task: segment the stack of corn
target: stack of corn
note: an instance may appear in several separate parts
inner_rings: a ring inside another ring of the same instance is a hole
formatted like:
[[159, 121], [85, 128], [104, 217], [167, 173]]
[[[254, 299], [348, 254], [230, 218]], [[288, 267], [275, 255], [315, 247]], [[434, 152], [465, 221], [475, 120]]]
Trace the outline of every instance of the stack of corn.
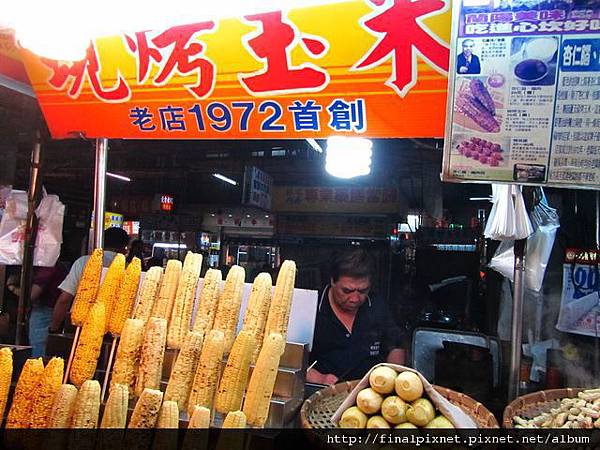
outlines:
[[192, 384], [197, 368], [201, 352], [203, 339], [202, 334], [195, 332], [189, 332], [182, 349], [178, 356], [172, 371], [165, 393], [165, 401], [175, 401], [179, 409], [183, 410], [187, 409]]
[[177, 349], [181, 348], [182, 342], [190, 329], [190, 324], [192, 312], [194, 304], [196, 288], [200, 274], [202, 263], [202, 255], [188, 252], [185, 259], [177, 290], [169, 324], [167, 339], [167, 347]]
[[241, 307], [245, 276], [245, 271], [243, 267], [235, 265], [230, 269], [225, 281], [223, 291], [220, 298], [213, 326], [213, 328], [223, 332], [225, 340], [225, 354], [229, 353], [234, 340]]
[[98, 359], [100, 355], [103, 339], [106, 329], [106, 311], [104, 302], [96, 302], [92, 307], [87, 317], [79, 338], [70, 370], [69, 378], [73, 384], [79, 387], [86, 381], [93, 378], [96, 368]]
[[83, 326], [87, 317], [89, 311], [92, 305], [96, 300], [101, 278], [103, 263], [103, 249], [95, 249], [87, 261], [82, 274], [73, 303], [71, 311], [71, 322], [76, 326]]
[[147, 388], [155, 390], [160, 388], [160, 385], [166, 341], [167, 329], [167, 323], [165, 319], [151, 317], [147, 323], [142, 348], [139, 368], [137, 374], [135, 389], [135, 395], [138, 396]]
[[113, 310], [113, 305], [118, 295], [119, 289], [124, 279], [126, 262], [124, 254], [117, 253], [110, 266], [100, 286], [96, 302], [99, 303], [103, 303], [105, 307], [105, 327], [107, 332], [110, 322], [110, 316]]
[[5, 347], [0, 349], [0, 418], [4, 417], [4, 413], [6, 406], [11, 383], [13, 370], [13, 355], [10, 348]]
[[113, 302], [112, 309], [109, 315], [108, 330], [113, 336], [120, 336], [125, 322], [130, 316], [138, 289], [141, 272], [141, 262], [139, 258], [134, 257], [127, 267], [122, 284], [117, 290], [118, 294], [116, 302]]
[[27, 428], [29, 427], [32, 408], [34, 399], [32, 393], [38, 385], [44, 373], [44, 366], [41, 358], [35, 359], [28, 359], [24, 365], [16, 386], [6, 423], [6, 429], [17, 428]]
[[205, 274], [203, 287], [200, 296], [198, 309], [194, 324], [193, 331], [198, 332], [204, 335], [210, 330], [212, 329], [216, 313], [221, 292], [222, 275], [220, 270], [210, 269]]
[[224, 336], [222, 332], [218, 330], [212, 330], [208, 334], [203, 345], [200, 358], [193, 382], [188, 403], [188, 412], [191, 417], [195, 407], [204, 407], [208, 409], [213, 409], [213, 402], [219, 381], [221, 363], [224, 353]]
[[256, 345], [252, 357], [252, 363], [255, 363], [259, 353], [262, 344], [264, 331], [271, 302], [272, 280], [270, 274], [266, 273], [260, 273], [255, 279], [252, 286], [252, 290], [248, 301], [242, 329], [249, 331], [254, 335]]
[[137, 302], [133, 315], [133, 318], [142, 320], [145, 324], [151, 315], [158, 295], [163, 274], [163, 270], [162, 267], [153, 266], [147, 271], [143, 281], [138, 295]]
[[181, 262], [177, 260], [169, 260], [166, 267], [156, 301], [155, 301], [151, 316], [157, 318], [161, 318], [167, 320], [170, 318], [174, 300], [176, 295], [182, 268]]
[[55, 397], [61, 388], [64, 371], [64, 363], [63, 358], [53, 357], [46, 366], [38, 384], [30, 394], [32, 398], [32, 411], [29, 420], [29, 424], [30, 428], [46, 428], [50, 425], [51, 413]]
[[290, 260], [285, 260], [280, 268], [272, 300], [264, 333], [265, 341], [271, 333], [276, 333], [281, 334], [285, 341], [287, 338], [287, 331], [292, 302], [296, 273], [296, 265], [294, 261]]
[[117, 351], [116, 358], [111, 377], [111, 387], [117, 384], [121, 384], [127, 386], [131, 395], [133, 395], [134, 391], [137, 371], [139, 370], [139, 364], [144, 334], [144, 322], [140, 319], [127, 319], [124, 325], [121, 338]]

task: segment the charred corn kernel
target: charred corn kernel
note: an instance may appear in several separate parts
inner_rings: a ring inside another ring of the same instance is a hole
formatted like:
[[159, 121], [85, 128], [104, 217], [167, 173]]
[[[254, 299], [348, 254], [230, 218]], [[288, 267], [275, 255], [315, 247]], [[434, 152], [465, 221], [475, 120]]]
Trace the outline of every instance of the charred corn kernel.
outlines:
[[33, 404], [33, 400], [32, 393], [38, 384], [44, 372], [44, 366], [41, 358], [29, 359], [25, 362], [17, 383], [8, 415], [6, 424], [6, 428], [28, 428]]
[[194, 332], [190, 332], [187, 337], [174, 365], [165, 393], [165, 401], [175, 401], [179, 409], [183, 410], [187, 409], [188, 401], [192, 384], [197, 368], [201, 352], [203, 339], [201, 333]]
[[100, 396], [101, 390], [99, 382], [96, 380], [87, 380], [82, 385], [78, 392], [73, 410], [70, 428], [80, 429], [78, 428], [89, 429], [97, 428], [98, 424], [100, 401]]
[[50, 415], [50, 418], [48, 428], [57, 429], [61, 429], [68, 428], [69, 426], [72, 413], [75, 404], [78, 391], [76, 387], [70, 384], [62, 384], [58, 392], [55, 396]]
[[236, 428], [240, 429], [242, 428], [246, 428], [246, 418], [245, 414], [241, 411], [237, 410], [237, 411], [228, 412], [223, 424], [222, 428]]
[[254, 337], [250, 332], [242, 330], [235, 340], [220, 382], [215, 402], [215, 409], [219, 412], [223, 414], [241, 409], [243, 395], [246, 387], [251, 359], [255, 344]]
[[208, 408], [196, 405], [191, 409], [190, 419], [188, 424], [188, 428], [205, 429], [209, 428], [210, 424], [211, 416], [210, 410]]
[[225, 353], [229, 353], [234, 340], [241, 306], [245, 276], [245, 272], [244, 268], [234, 265], [230, 270], [225, 281], [214, 322], [213, 329], [218, 329], [224, 333], [225, 341]]
[[158, 390], [145, 388], [142, 392], [137, 402], [128, 426], [128, 428], [155, 428], [163, 397], [163, 393]]
[[119, 291], [124, 279], [126, 262], [124, 254], [117, 253], [106, 273], [98, 292], [97, 303], [104, 303], [106, 314], [106, 331], [108, 331], [108, 326], [110, 322], [110, 317], [113, 310], [113, 306], [117, 299]]
[[117, 351], [116, 358], [111, 377], [111, 388], [116, 384], [122, 384], [128, 387], [130, 395], [133, 395], [135, 386], [136, 375], [138, 371], [144, 334], [144, 322], [140, 319], [127, 319], [124, 325]]
[[179, 280], [183, 266], [179, 260], [168, 260], [158, 295], [151, 316], [168, 320], [171, 315], [172, 306], [177, 292]]
[[106, 328], [106, 322], [105, 303], [101, 302], [97, 302], [91, 308], [85, 323], [82, 329], [72, 362], [69, 378], [73, 384], [79, 387], [86, 381], [93, 378], [96, 368], [98, 359], [100, 355], [102, 343]]
[[177, 429], [179, 426], [179, 412], [176, 401], [165, 400], [162, 404], [159, 413], [157, 423], [157, 428], [170, 429]]
[[141, 262], [139, 258], [134, 257], [125, 270], [124, 277], [121, 286], [118, 290], [118, 295], [112, 306], [112, 310], [109, 316], [108, 331], [114, 336], [120, 336], [125, 322], [131, 313], [138, 289], [141, 272]]
[[181, 349], [182, 340], [186, 336], [189, 329], [191, 317], [191, 312], [193, 308], [195, 297], [195, 293], [200, 273], [202, 259], [201, 255], [188, 252], [184, 264], [176, 294], [168, 327], [167, 344], [168, 348]]
[[222, 332], [218, 330], [211, 330], [205, 340], [196, 372], [194, 378], [188, 404], [191, 409], [188, 409], [190, 416], [193, 411], [193, 407], [198, 406], [204, 407], [212, 409], [214, 396], [218, 385], [220, 368], [224, 353], [224, 336]]
[[265, 338], [272, 333], [280, 333], [286, 341], [287, 337], [287, 331], [295, 282], [296, 272], [296, 265], [294, 261], [290, 260], [285, 260], [281, 266], [277, 280], [269, 312], [264, 334]]
[[272, 281], [270, 274], [266, 273], [260, 273], [255, 279], [252, 286], [252, 290], [249, 298], [243, 324], [243, 329], [250, 331], [255, 337], [256, 347], [252, 356], [252, 364], [256, 361], [264, 338], [263, 336], [271, 301]]
[[103, 265], [103, 250], [99, 248], [94, 250], [86, 262], [76, 293], [71, 311], [71, 322], [76, 326], [82, 326], [85, 322], [89, 311], [92, 305], [96, 300], [99, 288]]
[[205, 274], [203, 287], [200, 296], [198, 309], [195, 320], [193, 331], [202, 333], [204, 336], [210, 330], [212, 329], [218, 305], [221, 289], [222, 275], [220, 270], [210, 269]]
[[140, 319], [145, 323], [150, 318], [155, 302], [157, 298], [163, 274], [163, 270], [162, 267], [154, 266], [148, 270], [141, 285], [133, 315], [133, 318]]
[[258, 358], [256, 365], [253, 370], [248, 386], [244, 402], [243, 411], [246, 415], [248, 424], [258, 427], [263, 427], [268, 417], [270, 402], [275, 384], [281, 355], [282, 355], [286, 344], [282, 336], [276, 333], [272, 333], [266, 339]]
[[104, 411], [101, 423], [101, 428], [109, 428], [124, 429], [126, 425], [128, 404], [129, 398], [127, 385], [115, 383], [111, 387], [108, 399], [105, 405]]
[[33, 399], [32, 408], [32, 412], [30, 418], [30, 428], [46, 428], [49, 426], [51, 410], [53, 405], [55, 396], [59, 391], [61, 387], [64, 374], [64, 359], [57, 357], [53, 357], [46, 366], [38, 384], [31, 394]]
[[6, 347], [0, 349], [0, 420], [4, 415], [11, 383], [13, 370], [13, 355], [11, 349]]
[[147, 323], [143, 341], [140, 362], [136, 380], [135, 393], [137, 396], [141, 395], [145, 388], [154, 389], [159, 389], [160, 385], [163, 361], [166, 341], [167, 327], [167, 323], [165, 319], [151, 317]]

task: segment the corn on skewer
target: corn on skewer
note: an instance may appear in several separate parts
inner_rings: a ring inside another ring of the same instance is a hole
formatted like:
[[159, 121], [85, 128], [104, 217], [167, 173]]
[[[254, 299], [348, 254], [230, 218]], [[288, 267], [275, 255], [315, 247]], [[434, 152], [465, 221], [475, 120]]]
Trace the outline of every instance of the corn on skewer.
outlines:
[[49, 427], [51, 410], [54, 402], [54, 398], [61, 388], [64, 369], [64, 360], [61, 358], [53, 357], [46, 366], [38, 384], [31, 394], [33, 399], [32, 406], [32, 411], [29, 424], [30, 428], [45, 428]]
[[90, 429], [97, 428], [99, 415], [100, 399], [100, 395], [101, 391], [99, 382], [95, 380], [87, 380], [82, 385], [78, 392], [73, 410], [70, 428], [81, 429], [79, 428]]
[[243, 267], [233, 265], [226, 278], [221, 296], [219, 302], [213, 326], [213, 329], [218, 329], [224, 333], [225, 341], [225, 353], [229, 353], [234, 340], [241, 307], [245, 276], [245, 271]]
[[127, 385], [115, 383], [111, 387], [108, 399], [105, 406], [100, 428], [105, 428], [124, 429], [126, 426], [128, 403], [128, 389]]
[[137, 396], [141, 395], [145, 388], [154, 389], [159, 389], [166, 341], [167, 327], [167, 323], [165, 319], [151, 317], [147, 323], [142, 348], [140, 363], [137, 375], [135, 393]]
[[133, 396], [135, 387], [136, 375], [139, 365], [144, 334], [144, 322], [140, 319], [128, 319], [125, 323], [118, 347], [114, 366], [112, 371], [111, 382], [111, 388], [116, 384], [123, 384], [127, 386], [129, 390], [129, 394]]
[[111, 311], [109, 315], [108, 324], [108, 331], [114, 336], [120, 336], [125, 322], [131, 313], [138, 289], [141, 272], [141, 262], [139, 258], [134, 257], [126, 268], [121, 285], [117, 290], [118, 294], [115, 302], [113, 302]]
[[10, 348], [5, 347], [0, 349], [0, 422], [4, 416], [4, 411], [5, 411], [12, 379], [13, 367], [13, 355]]
[[163, 393], [158, 390], [145, 388], [142, 392], [137, 402], [128, 426], [128, 428], [143, 428], [143, 429], [155, 427], [162, 402], [163, 397]]
[[152, 311], [151, 317], [166, 319], [168, 321], [170, 318], [173, 304], [177, 290], [182, 268], [181, 262], [177, 260], [169, 260], [167, 264], [158, 295]]
[[154, 266], [147, 271], [141, 286], [138, 296], [138, 301], [133, 314], [133, 318], [140, 319], [145, 323], [150, 317], [160, 289], [160, 286], [163, 275], [163, 271], [162, 267]]
[[205, 274], [203, 287], [200, 296], [197, 314], [194, 323], [193, 331], [202, 333], [204, 336], [212, 329], [218, 305], [221, 289], [222, 275], [220, 270], [210, 269]]
[[209, 435], [208, 431], [211, 419], [211, 411], [207, 408], [198, 406], [194, 406], [191, 410], [190, 418], [188, 424], [188, 430], [198, 430], [203, 429], [207, 432], [190, 431], [185, 433], [184, 442], [183, 440], [182, 450], [203, 450], [208, 448], [208, 439]]
[[245, 414], [241, 411], [237, 410], [237, 411], [228, 412], [223, 424], [222, 428], [226, 429], [228, 428], [241, 429], [246, 428], [246, 419]]
[[285, 260], [281, 266], [277, 280], [264, 332], [265, 340], [272, 333], [279, 333], [286, 341], [288, 325], [296, 276], [296, 265], [294, 261], [290, 260]]
[[250, 332], [242, 330], [237, 337], [234, 343], [221, 379], [219, 385], [215, 402], [215, 409], [219, 412], [223, 414], [241, 409], [243, 396], [246, 387], [251, 359], [255, 344], [254, 336]]
[[76, 386], [81, 386], [85, 381], [93, 378], [96, 368], [101, 349], [102, 343], [106, 328], [105, 304], [101, 301], [93, 305], [82, 329], [81, 336], [77, 345], [70, 372], [69, 377], [72, 383]]
[[200, 357], [203, 339], [202, 334], [195, 332], [190, 332], [185, 341], [182, 349], [178, 356], [172, 371], [164, 396], [165, 401], [175, 401], [180, 410], [185, 410], [187, 407], [193, 380], [196, 372]]
[[203, 429], [208, 429], [210, 425], [211, 418], [211, 414], [208, 408], [196, 405], [191, 409], [192, 413], [188, 424], [188, 428]]
[[33, 404], [33, 398], [31, 394], [40, 381], [44, 371], [44, 366], [41, 358], [35, 359], [28, 359], [25, 364], [19, 377], [6, 423], [6, 429], [17, 428], [28, 428]]
[[55, 396], [49, 420], [48, 428], [57, 429], [64, 429], [69, 427], [72, 413], [75, 403], [78, 391], [76, 387], [70, 384], [62, 384], [58, 392]]
[[176, 401], [164, 400], [159, 412], [157, 423], [157, 428], [162, 429], [175, 429], [179, 428], [179, 412]]
[[276, 333], [272, 333], [265, 341], [250, 379], [244, 403], [243, 410], [246, 416], [248, 424], [258, 427], [263, 427], [268, 417], [270, 403], [277, 375], [280, 358], [285, 349], [285, 342], [282, 336]]
[[262, 344], [264, 331], [268, 315], [271, 302], [272, 280], [270, 274], [266, 273], [260, 273], [255, 279], [252, 286], [252, 290], [248, 301], [242, 329], [249, 331], [253, 334], [255, 338], [256, 346], [252, 356], [252, 363], [256, 362]]
[[218, 330], [212, 330], [208, 334], [203, 345], [197, 369], [193, 381], [188, 404], [188, 410], [191, 417], [194, 407], [198, 406], [213, 409], [213, 403], [219, 380], [219, 374], [224, 352], [224, 336], [222, 332]]
[[85, 265], [76, 293], [71, 310], [71, 321], [73, 325], [80, 327], [84, 325], [88, 313], [92, 305], [96, 300], [100, 284], [103, 264], [103, 250], [100, 248], [96, 248], [88, 259]]
[[106, 317], [105, 322], [105, 330], [107, 331], [111, 320], [110, 318], [113, 311], [113, 305], [115, 302], [124, 278], [125, 272], [125, 257], [122, 253], [117, 253], [106, 273], [98, 292], [97, 303], [103, 303], [105, 307], [105, 313]]

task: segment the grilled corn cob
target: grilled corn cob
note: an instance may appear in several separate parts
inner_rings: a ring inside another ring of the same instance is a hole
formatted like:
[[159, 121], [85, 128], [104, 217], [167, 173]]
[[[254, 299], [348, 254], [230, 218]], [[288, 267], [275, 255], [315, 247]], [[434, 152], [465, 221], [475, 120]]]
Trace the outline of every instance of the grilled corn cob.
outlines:
[[0, 349], [0, 421], [3, 419], [6, 406], [13, 373], [13, 355], [11, 349], [6, 347]]
[[142, 392], [137, 402], [130, 421], [127, 428], [154, 428], [156, 424], [163, 397], [163, 393], [158, 390], [145, 388]]
[[255, 344], [254, 337], [251, 332], [241, 330], [234, 343], [221, 379], [219, 385], [215, 402], [215, 409], [219, 412], [223, 414], [241, 409], [243, 395], [246, 387], [251, 359]]
[[117, 299], [113, 303], [111, 312], [109, 316], [108, 331], [114, 336], [120, 336], [125, 322], [131, 313], [138, 289], [141, 270], [141, 262], [139, 258], [134, 257], [127, 267], [122, 283], [118, 291]]
[[94, 250], [86, 262], [76, 293], [71, 311], [71, 321], [74, 326], [82, 326], [85, 322], [89, 311], [92, 305], [96, 300], [101, 278], [103, 263], [103, 250], [99, 248]]
[[167, 329], [167, 323], [165, 319], [151, 317], [147, 323], [142, 348], [139, 368], [136, 381], [135, 392], [137, 396], [141, 395], [145, 388], [154, 389], [159, 389], [165, 348]]
[[191, 416], [194, 406], [200, 406], [212, 409], [213, 405], [213, 401], [219, 380], [219, 373], [224, 352], [224, 336], [222, 332], [218, 330], [212, 330], [208, 334], [203, 345], [199, 362], [194, 378], [188, 404], [189, 406], [188, 411]]
[[113, 305], [116, 301], [121, 286], [123, 282], [125, 271], [125, 257], [123, 254], [117, 253], [106, 273], [98, 292], [97, 302], [105, 304], [106, 324], [105, 322], [106, 331], [108, 331], [108, 326], [110, 322], [110, 317], [113, 309]]
[[126, 426], [128, 403], [129, 398], [128, 393], [128, 389], [127, 385], [115, 383], [111, 387], [108, 399], [105, 406], [100, 428], [109, 428], [124, 429]]
[[192, 411], [189, 419], [188, 428], [204, 429], [208, 429], [210, 425], [211, 415], [210, 411], [208, 408], [196, 405], [190, 410]]
[[243, 329], [250, 331], [255, 337], [256, 346], [252, 356], [252, 363], [256, 362], [262, 344], [264, 331], [271, 301], [272, 281], [270, 274], [266, 273], [260, 273], [254, 280], [244, 319]]
[[39, 383], [44, 371], [44, 366], [41, 358], [35, 359], [28, 359], [25, 363], [18, 380], [10, 409], [8, 415], [6, 425], [6, 429], [15, 428], [28, 428], [33, 404], [33, 398], [31, 394]]
[[241, 429], [246, 428], [246, 418], [245, 414], [241, 411], [237, 410], [237, 411], [228, 412], [223, 424], [222, 428], [227, 429], [227, 428], [232, 429]]
[[57, 394], [55, 395], [49, 421], [48, 428], [57, 429], [61, 429], [68, 428], [69, 426], [72, 413], [75, 403], [78, 391], [76, 387], [70, 384], [62, 384]]
[[64, 360], [61, 358], [53, 357], [46, 366], [38, 384], [31, 394], [33, 399], [32, 408], [32, 412], [30, 418], [30, 428], [46, 428], [49, 426], [51, 410], [53, 405], [55, 396], [59, 391], [61, 387], [64, 374]]
[[285, 260], [281, 266], [277, 280], [269, 312], [264, 334], [265, 339], [272, 333], [280, 333], [285, 341], [287, 338], [287, 331], [294, 289], [296, 272], [296, 265], [294, 261], [290, 260]]
[[197, 369], [202, 347], [202, 334], [195, 332], [190, 332], [187, 337], [174, 365], [165, 393], [165, 401], [175, 401], [179, 409], [186, 410], [192, 384]]
[[81, 333], [75, 352], [70, 371], [69, 377], [72, 383], [78, 387], [82, 385], [85, 381], [93, 378], [96, 368], [98, 359], [100, 355], [103, 338], [105, 333], [106, 325], [105, 303], [101, 302], [97, 302], [91, 308]]
[[87, 380], [82, 385], [78, 392], [73, 410], [70, 428], [80, 429], [78, 428], [90, 429], [97, 428], [99, 415], [100, 399], [101, 388], [99, 382], [96, 380]]
[[171, 315], [172, 306], [174, 301], [178, 286], [180, 276], [182, 269], [182, 263], [178, 260], [169, 260], [167, 264], [158, 295], [151, 316], [168, 320]]
[[244, 268], [234, 265], [231, 268], [227, 276], [216, 313], [213, 329], [218, 329], [224, 333], [225, 341], [225, 353], [229, 353], [234, 340], [241, 306], [245, 276], [245, 272]]
[[111, 388], [117, 384], [122, 384], [128, 387], [130, 395], [133, 395], [134, 391], [136, 376], [140, 360], [142, 345], [144, 334], [144, 322], [140, 319], [128, 319], [125, 323], [117, 350], [116, 359], [111, 378]]
[[266, 339], [252, 373], [244, 402], [243, 411], [247, 418], [247, 422], [251, 425], [262, 428], [267, 420], [269, 411], [270, 403], [277, 375], [280, 358], [285, 348], [285, 342], [282, 336], [276, 333], [272, 333]]
[[195, 298], [195, 294], [201, 267], [202, 259], [202, 255], [188, 252], [180, 278], [176, 294], [168, 327], [167, 344], [168, 348], [180, 349], [183, 339], [187, 334], [190, 327], [191, 314], [193, 307]]
[[157, 423], [157, 428], [166, 429], [177, 429], [179, 426], [179, 412], [176, 401], [164, 400], [159, 412]]
[[210, 330], [212, 329], [218, 305], [221, 289], [222, 275], [220, 270], [210, 269], [205, 274], [203, 287], [200, 296], [198, 309], [195, 320], [193, 331], [202, 333], [204, 336]]
[[143, 281], [138, 295], [137, 304], [134, 309], [133, 318], [140, 319], [145, 323], [150, 317], [159, 292], [161, 282], [163, 275], [163, 271], [162, 267], [154, 266], [147, 271]]

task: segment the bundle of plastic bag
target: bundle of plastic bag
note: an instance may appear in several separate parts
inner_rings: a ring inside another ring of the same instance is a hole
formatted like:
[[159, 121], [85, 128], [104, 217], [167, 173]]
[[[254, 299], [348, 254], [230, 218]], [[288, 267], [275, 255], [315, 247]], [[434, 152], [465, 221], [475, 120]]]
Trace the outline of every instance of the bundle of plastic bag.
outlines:
[[518, 186], [506, 185], [492, 185], [493, 195], [493, 206], [488, 219], [484, 233], [485, 237], [495, 240], [504, 241], [524, 239], [533, 233], [533, 228], [529, 219], [521, 191]]

